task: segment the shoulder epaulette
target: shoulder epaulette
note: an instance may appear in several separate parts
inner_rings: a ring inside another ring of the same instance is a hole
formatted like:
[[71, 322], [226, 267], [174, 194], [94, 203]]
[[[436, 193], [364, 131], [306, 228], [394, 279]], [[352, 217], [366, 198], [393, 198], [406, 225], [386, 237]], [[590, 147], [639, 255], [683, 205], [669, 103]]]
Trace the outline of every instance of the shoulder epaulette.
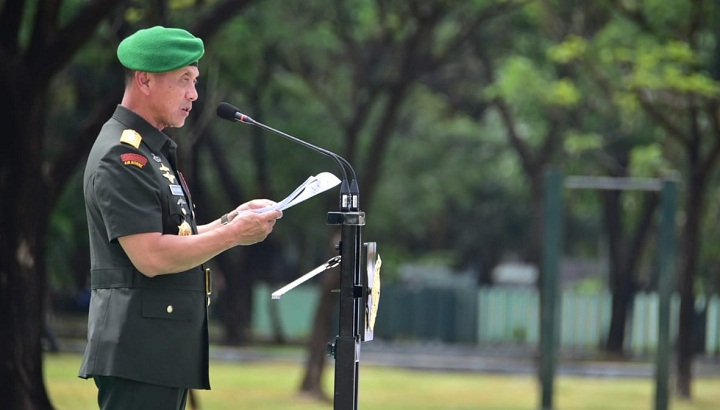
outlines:
[[125, 143], [134, 147], [137, 149], [142, 141], [142, 138], [140, 134], [134, 130], [130, 129], [127, 129], [123, 131], [119, 142]]

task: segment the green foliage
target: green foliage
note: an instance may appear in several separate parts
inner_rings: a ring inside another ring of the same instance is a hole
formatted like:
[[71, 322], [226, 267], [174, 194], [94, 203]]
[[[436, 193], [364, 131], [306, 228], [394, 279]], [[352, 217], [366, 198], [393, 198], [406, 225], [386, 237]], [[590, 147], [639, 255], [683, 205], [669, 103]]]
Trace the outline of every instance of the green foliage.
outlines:
[[548, 75], [541, 70], [534, 61], [529, 58], [521, 56], [514, 56], [507, 59], [499, 69], [499, 76], [494, 86], [488, 88], [486, 92], [488, 97], [492, 98], [496, 96], [502, 97], [513, 103], [523, 106], [530, 107], [543, 99], [546, 94], [547, 85], [549, 80]]
[[569, 155], [578, 155], [584, 152], [602, 148], [604, 140], [602, 136], [596, 133], [581, 133], [574, 131], [569, 131], [563, 141], [564, 145], [564, 151]]
[[551, 60], [561, 64], [566, 64], [571, 63], [579, 59], [583, 58], [589, 46], [587, 40], [577, 35], [570, 35], [561, 43], [549, 47], [548, 51], [548, 55]]
[[82, 179], [80, 174], [76, 174], [66, 190], [58, 205], [53, 212], [50, 219], [50, 225], [48, 233], [46, 254], [47, 260], [49, 284], [50, 289], [61, 296], [71, 295], [84, 287], [90, 267], [85, 265], [85, 260], [82, 255], [86, 254], [89, 244], [84, 212], [77, 212], [84, 210], [83, 198], [81, 194], [82, 190]]
[[[378, 242], [388, 273], [407, 261], [423, 260], [486, 271], [506, 253], [523, 254], [529, 242], [532, 210], [527, 176], [506, 136], [508, 131], [492, 102], [501, 97], [510, 107], [512, 122], [534, 161], [541, 157], [544, 138], [553, 127], [560, 129], [562, 151], [546, 162], [570, 174], [604, 175], [629, 166], [631, 176], [658, 177], [671, 168], [681, 169], [687, 178], [688, 163], [656, 119], [648, 116], [639, 96], [665, 110], [660, 117], [685, 130], [691, 123], [701, 141], [713, 142], [713, 121], [720, 92], [717, 52], [717, 2], [701, 0], [706, 18], [691, 20], [693, 1], [669, 0], [570, 3], [554, 0], [544, 2], [496, 0], [406, 2], [270, 0], [251, 4], [207, 44], [207, 54], [201, 63], [201, 100], [209, 114], [218, 101], [229, 100], [260, 121], [342, 154], [348, 153], [362, 175], [368, 158], [381, 157], [377, 190], [361, 207], [369, 214], [363, 239]], [[56, 160], [62, 148], [73, 145], [77, 132], [100, 102], [119, 88], [121, 79], [114, 52], [117, 27], [139, 27], [158, 20], [151, 7], [165, 6], [167, 24], [188, 27], [219, 1], [174, 0], [146, 3], [126, 1], [54, 80], [47, 99], [45, 161]], [[237, 182], [248, 197], [260, 192], [259, 172], [264, 163], [270, 176], [270, 197], [281, 198], [310, 174], [335, 169], [335, 164], [278, 137], [227, 123], [207, 126], [224, 150]], [[77, 179], [69, 185], [51, 217], [46, 257], [54, 288], [82, 286], [87, 267], [81, 252], [87, 249], [81, 188]], [[324, 225], [326, 212], [337, 208], [333, 192], [289, 210], [273, 232], [284, 249], [275, 256], [287, 264], [297, 263], [298, 256], [325, 257], [330, 228]], [[598, 238], [602, 236], [600, 200], [595, 192], [568, 193], [567, 252], [593, 258], [603, 257]], [[699, 289], [710, 290], [719, 288], [717, 256], [720, 242], [717, 173], [710, 175], [702, 237]], [[376, 152], [371, 140], [382, 126], [383, 115], [395, 107], [387, 104], [400, 79], [414, 74], [390, 126], [386, 151]], [[230, 207], [215, 172], [215, 159], [201, 152], [201, 184], [213, 199], [208, 207]], [[30, 22], [42, 2], [27, 2], [19, 44], [25, 48], [33, 31]], [[628, 194], [622, 199], [629, 225], [639, 219], [641, 194]], [[87, 2], [76, 0], [61, 2], [61, 24], [77, 14]], [[706, 103], [715, 110], [693, 123], [691, 103]], [[403, 59], [412, 52], [429, 51], [408, 63], [414, 70], [404, 71]], [[198, 137], [185, 129], [171, 131], [180, 138]], [[367, 108], [357, 123], [351, 121], [361, 108]], [[437, 27], [421, 25], [436, 20]], [[421, 26], [425, 30], [411, 43]], [[522, 4], [517, 10], [503, 7]]]
[[[417, 90], [406, 109], [409, 116], [421, 111], [427, 114], [418, 118], [400, 133], [390, 148], [384, 170], [385, 177], [378, 189], [376, 200], [370, 207], [372, 222], [367, 228], [367, 237], [383, 238], [381, 249], [391, 248], [394, 254], [405, 253], [415, 259], [440, 258], [455, 266], [467, 264], [470, 254], [474, 259], [484, 252], [502, 252], [497, 245], [506, 242], [497, 236], [508, 235], [506, 230], [515, 214], [502, 210], [504, 201], [511, 195], [504, 186], [518, 181], [519, 172], [516, 159], [503, 145], [502, 136], [489, 127], [480, 127], [471, 119], [464, 116], [443, 117], [442, 113], [446, 111], [445, 101], [421, 88]], [[520, 226], [514, 232], [521, 233], [525, 229]]]
[[646, 146], [639, 146], [634, 148], [631, 154], [631, 175], [639, 177], [655, 177], [663, 175], [664, 171], [668, 171], [670, 167], [665, 159], [662, 152], [662, 148], [657, 144], [651, 144]]
[[[703, 28], [696, 47], [671, 33], [687, 21], [689, 6], [683, 0], [623, 2], [631, 10], [645, 13], [652, 30], [644, 29], [625, 16], [591, 4], [568, 6], [560, 2], [531, 2], [467, 28], [466, 23], [493, 9], [522, 1], [478, 0], [461, 2], [432, 1], [414, 5], [439, 21], [436, 31], [427, 33], [427, 59], [444, 55], [465, 28], [466, 42], [450, 51], [448, 61], [425, 72], [411, 85], [395, 122], [379, 171], [381, 175], [373, 200], [361, 204], [369, 217], [364, 237], [381, 243], [391, 266], [426, 257], [479, 267], [478, 254], [522, 253], [528, 242], [530, 214], [528, 180], [513, 148], [507, 143], [507, 129], [491, 101], [500, 97], [509, 105], [516, 130], [532, 150], [541, 147], [552, 118], [561, 120], [560, 150], [550, 163], [570, 174], [606, 175], [609, 167], [628, 155], [631, 176], [657, 177], [668, 169], [681, 167], [676, 148], [667, 143], [666, 134], [648, 118], [638, 100], [638, 92], [650, 93], [661, 101], [691, 95], [705, 99], [719, 98], [720, 86], [712, 75], [715, 37], [711, 28]], [[347, 131], [358, 106], [381, 95], [368, 109], [355, 135], [352, 160], [359, 173], [372, 153], [371, 139], [387, 109], [388, 91], [401, 72], [399, 63], [410, 49], [402, 47], [420, 25], [409, 2], [331, 1], [312, 2], [271, 0], [253, 3], [208, 42], [201, 66], [201, 100], [209, 111], [219, 101], [230, 101], [258, 120], [341, 154], [348, 152]], [[118, 85], [112, 29], [108, 22], [55, 81], [51, 93], [49, 154], [58, 153], [99, 99]], [[259, 157], [254, 147], [259, 140], [270, 176], [270, 195], [278, 200], [310, 174], [336, 170], [336, 165], [279, 137], [229, 123], [213, 122], [211, 128], [228, 154], [233, 173], [247, 195], [257, 194]], [[325, 246], [329, 228], [323, 225], [325, 212], [336, 206], [334, 191], [290, 210], [274, 232], [289, 247]], [[588, 237], [585, 248], [597, 247], [599, 203], [596, 195], [588, 193], [569, 196], [577, 237]], [[68, 238], [84, 215], [68, 194], [53, 221], [53, 238]], [[218, 3], [181, 0], [167, 2], [170, 23], [183, 25]], [[228, 206], [208, 153], [201, 153], [202, 183], [219, 209]], [[130, 26], [141, 26], [149, 16], [149, 5], [131, 2], [119, 14]], [[485, 77], [488, 61], [493, 64], [494, 84]], [[69, 2], [65, 14], [75, 13], [82, 2]], [[58, 262], [72, 250], [53, 251]], [[190, 136], [190, 129], [172, 131], [182, 138]], [[637, 208], [638, 198], [630, 198], [625, 206]], [[418, 60], [415, 69], [425, 69], [424, 60]], [[459, 103], [459, 95], [473, 104]], [[682, 115], [682, 105], [673, 114]]]
[[713, 97], [719, 96], [720, 86], [715, 81], [705, 74], [698, 72], [695, 68], [697, 64], [697, 58], [686, 42], [671, 41], [663, 44], [643, 44], [642, 48], [634, 49], [630, 52], [623, 54], [622, 58], [618, 58], [619, 62], [632, 64], [632, 75], [629, 79], [627, 86], [631, 89], [645, 89], [658, 90], [667, 89], [682, 93], [695, 93], [702, 96]]

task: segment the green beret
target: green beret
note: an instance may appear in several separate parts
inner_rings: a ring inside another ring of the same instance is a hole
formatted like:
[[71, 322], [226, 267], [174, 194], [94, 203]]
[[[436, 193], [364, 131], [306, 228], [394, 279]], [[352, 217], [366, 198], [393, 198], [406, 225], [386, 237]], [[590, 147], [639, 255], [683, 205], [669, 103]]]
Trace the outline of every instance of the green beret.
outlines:
[[126, 38], [119, 45], [117, 51], [118, 59], [124, 67], [132, 70], [158, 73], [172, 71], [198, 62], [204, 53], [204, 46], [203, 41], [185, 30], [174, 28], [167, 28], [160, 26], [140, 30]]

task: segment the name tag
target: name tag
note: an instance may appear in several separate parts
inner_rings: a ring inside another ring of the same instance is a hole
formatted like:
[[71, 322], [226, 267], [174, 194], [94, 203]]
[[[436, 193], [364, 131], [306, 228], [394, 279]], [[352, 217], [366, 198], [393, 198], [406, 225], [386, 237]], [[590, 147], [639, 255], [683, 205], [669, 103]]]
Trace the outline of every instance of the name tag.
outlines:
[[179, 185], [174, 184], [170, 184], [169, 186], [173, 195], [180, 196], [184, 196], [184, 193], [181, 186]]

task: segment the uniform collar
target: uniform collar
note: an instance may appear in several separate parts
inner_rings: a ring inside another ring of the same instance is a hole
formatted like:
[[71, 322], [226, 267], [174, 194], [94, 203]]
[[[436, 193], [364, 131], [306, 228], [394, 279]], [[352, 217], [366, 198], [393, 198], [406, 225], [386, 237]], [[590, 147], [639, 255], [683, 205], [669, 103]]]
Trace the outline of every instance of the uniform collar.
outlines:
[[127, 127], [136, 131], [142, 136], [142, 141], [149, 147], [152, 152], [161, 152], [165, 154], [170, 150], [174, 150], [177, 146], [175, 142], [165, 134], [155, 128], [143, 118], [129, 109], [121, 105], [118, 105], [113, 115], [113, 118]]

